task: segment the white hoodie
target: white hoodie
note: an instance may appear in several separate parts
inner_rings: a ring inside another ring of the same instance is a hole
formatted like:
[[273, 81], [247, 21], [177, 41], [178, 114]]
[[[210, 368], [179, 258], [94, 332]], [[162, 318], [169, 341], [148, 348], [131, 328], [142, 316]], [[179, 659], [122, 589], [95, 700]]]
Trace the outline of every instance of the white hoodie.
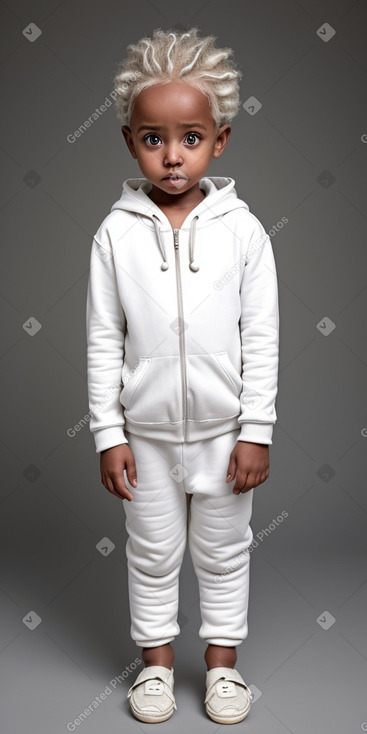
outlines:
[[101, 224], [92, 242], [86, 310], [90, 430], [93, 434], [97, 452], [127, 442], [124, 427], [133, 434], [172, 442], [197, 441], [240, 428], [238, 440], [272, 445], [273, 426], [277, 418], [275, 408], [278, 374], [279, 318], [276, 268], [270, 239], [259, 221], [238, 197], [231, 178], [205, 177], [200, 180], [200, 187], [207, 195], [189, 214], [180, 228], [173, 230], [167, 217], [147, 195], [153, 185], [143, 177], [124, 181], [122, 195]]

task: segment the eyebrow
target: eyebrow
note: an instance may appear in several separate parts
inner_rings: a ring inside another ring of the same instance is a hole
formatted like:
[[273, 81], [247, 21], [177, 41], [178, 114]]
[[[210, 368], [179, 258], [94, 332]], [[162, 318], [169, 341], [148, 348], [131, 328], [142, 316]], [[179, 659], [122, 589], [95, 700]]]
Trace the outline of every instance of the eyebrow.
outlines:
[[[155, 125], [150, 125], [144, 124], [140, 126], [139, 127], [137, 131], [138, 133], [143, 130], [165, 130], [166, 128], [165, 126]], [[200, 123], [194, 122], [192, 123], [182, 123], [180, 126], [184, 128], [200, 128], [205, 130], [206, 126]]]

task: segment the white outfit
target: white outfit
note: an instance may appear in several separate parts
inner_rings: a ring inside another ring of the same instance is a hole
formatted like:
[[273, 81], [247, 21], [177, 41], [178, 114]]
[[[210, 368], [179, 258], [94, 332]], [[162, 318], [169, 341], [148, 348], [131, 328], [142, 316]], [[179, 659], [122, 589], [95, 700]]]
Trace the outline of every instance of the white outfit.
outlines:
[[[233, 495], [234, 482], [225, 483], [230, 454], [237, 440], [266, 444], [272, 444], [278, 373], [279, 318], [276, 268], [271, 243], [261, 223], [238, 198], [231, 178], [205, 177], [199, 183], [206, 197], [186, 218], [180, 229], [172, 229], [168, 218], [147, 196], [152, 186], [145, 178], [125, 180], [122, 193], [97, 231], [92, 243], [87, 301], [88, 386], [91, 428], [97, 452], [128, 442], [137, 464], [138, 488], [129, 487], [135, 499], [124, 502], [128, 535], [127, 550], [132, 636], [141, 647], [161, 645], [177, 636], [178, 576], [188, 535], [192, 559], [199, 583], [202, 620], [200, 636], [211, 644], [237, 645], [246, 637], [249, 581], [249, 546], [253, 538], [250, 524], [253, 488], [245, 494]], [[191, 519], [188, 523], [186, 498], [191, 494]]]
[[202, 202], [189, 213], [180, 229], [172, 230], [169, 220], [147, 195], [152, 185], [144, 178], [124, 182], [122, 194], [100, 226], [92, 242], [87, 302], [88, 381], [90, 411], [90, 429], [94, 435], [97, 452], [125, 442], [124, 427], [136, 435], [179, 443], [217, 436], [240, 427], [239, 439], [271, 445], [273, 426], [276, 421], [275, 398], [277, 393], [279, 320], [276, 268], [270, 240], [261, 224], [235, 192], [233, 178], [202, 178], [199, 186], [207, 193]]
[[[179, 599], [179, 574], [187, 542], [198, 581], [202, 624], [198, 635], [208, 643], [227, 646], [238, 646], [248, 635], [248, 615], [250, 554], [248, 550], [253, 538], [250, 521], [252, 510], [253, 488], [243, 494], [233, 495], [234, 482], [225, 483], [230, 453], [235, 446], [240, 428], [217, 437], [179, 444], [160, 440], [150, 439], [127, 433], [137, 466], [138, 488], [131, 487], [125, 476], [126, 485], [134, 495], [133, 502], [124, 501], [128, 539], [126, 546], [131, 624], [130, 635], [139, 647], [155, 647], [172, 641], [181, 632], [177, 619]], [[181, 607], [185, 615], [185, 602]], [[187, 509], [189, 494], [191, 503]]]

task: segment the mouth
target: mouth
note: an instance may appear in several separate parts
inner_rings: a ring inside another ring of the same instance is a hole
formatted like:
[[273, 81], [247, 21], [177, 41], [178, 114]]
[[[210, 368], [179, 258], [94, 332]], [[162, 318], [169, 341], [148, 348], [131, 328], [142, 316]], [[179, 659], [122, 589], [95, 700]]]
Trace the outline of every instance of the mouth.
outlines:
[[188, 180], [188, 176], [187, 178], [184, 174], [180, 174], [176, 173], [178, 174], [170, 174], [162, 179], [163, 181], [167, 181], [167, 183], [177, 188], [178, 188], [182, 187]]
[[164, 177], [163, 181], [164, 180], [188, 180], [186, 176], [183, 174], [169, 174], [168, 176]]

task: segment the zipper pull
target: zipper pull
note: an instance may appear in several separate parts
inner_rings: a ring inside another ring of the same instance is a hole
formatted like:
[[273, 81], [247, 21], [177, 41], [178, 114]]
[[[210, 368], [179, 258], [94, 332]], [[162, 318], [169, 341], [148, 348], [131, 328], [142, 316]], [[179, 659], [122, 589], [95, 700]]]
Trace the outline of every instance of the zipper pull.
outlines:
[[174, 246], [177, 250], [179, 245], [178, 238], [178, 229], [174, 229], [173, 231], [174, 235]]

